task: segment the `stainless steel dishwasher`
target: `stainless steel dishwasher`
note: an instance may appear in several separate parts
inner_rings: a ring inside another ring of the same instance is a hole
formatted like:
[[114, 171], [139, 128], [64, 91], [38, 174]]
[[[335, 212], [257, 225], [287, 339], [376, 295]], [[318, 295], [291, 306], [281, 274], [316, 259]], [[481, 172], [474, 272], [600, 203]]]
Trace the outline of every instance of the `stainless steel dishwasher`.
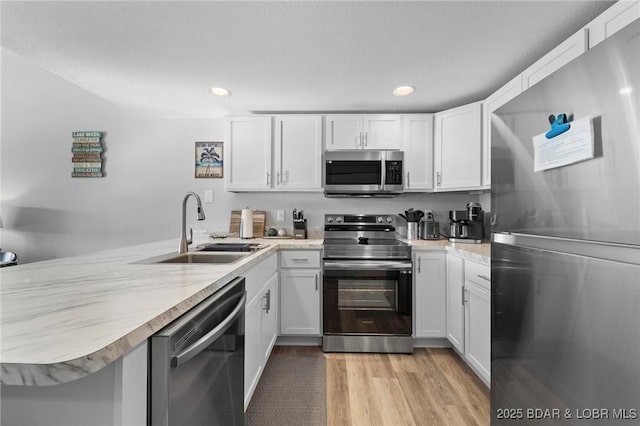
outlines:
[[155, 426], [244, 425], [243, 389], [244, 381], [244, 313], [246, 298], [244, 278], [237, 278], [150, 338], [148, 425]]

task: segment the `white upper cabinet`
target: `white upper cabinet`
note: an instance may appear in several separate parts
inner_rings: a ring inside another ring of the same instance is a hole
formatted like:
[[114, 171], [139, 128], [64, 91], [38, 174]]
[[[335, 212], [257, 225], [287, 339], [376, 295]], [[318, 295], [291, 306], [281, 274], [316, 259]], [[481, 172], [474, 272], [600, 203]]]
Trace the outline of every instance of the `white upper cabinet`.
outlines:
[[321, 165], [322, 145], [322, 116], [292, 115], [294, 116], [275, 116], [275, 138], [274, 145], [275, 159], [274, 164], [275, 168], [274, 172], [275, 178], [274, 185], [277, 190], [293, 190], [297, 191], [316, 190], [320, 191], [322, 187]]
[[[225, 156], [225, 189], [229, 191], [321, 191], [322, 116], [293, 115], [284, 116], [263, 116], [233, 117], [227, 118]], [[275, 119], [275, 134], [272, 140], [272, 123]]]
[[271, 168], [272, 146], [272, 118], [263, 116], [248, 116], [246, 117], [230, 117], [226, 119], [224, 158], [225, 189], [231, 191], [262, 191], [270, 189], [272, 184]]
[[324, 148], [330, 150], [347, 149], [400, 149], [402, 145], [401, 136], [401, 116], [394, 114], [336, 114], [326, 116], [325, 129], [326, 140]]
[[482, 123], [481, 119], [482, 113], [482, 102], [477, 102], [434, 114], [435, 116], [434, 158], [435, 178], [435, 191], [448, 191], [477, 189], [481, 188], [482, 134]]
[[587, 25], [588, 35], [588, 48], [592, 48], [616, 32], [640, 17], [640, 0], [620, 0], [615, 3], [595, 19], [591, 23]]
[[364, 144], [363, 149], [399, 149], [402, 147], [401, 134], [401, 115], [386, 114], [384, 115], [365, 115], [363, 118]]
[[567, 39], [528, 68], [522, 74], [525, 89], [529, 88], [585, 52], [588, 46], [587, 39], [587, 30], [583, 28]]
[[500, 107], [521, 93], [522, 93], [522, 75], [520, 74], [487, 98], [483, 103], [483, 130], [482, 153], [482, 188], [489, 188], [491, 181], [491, 125], [492, 113]]
[[405, 191], [410, 192], [423, 192], [433, 190], [433, 114], [408, 114], [402, 116], [403, 129], [402, 132], [403, 148], [405, 155], [404, 159], [405, 185]]

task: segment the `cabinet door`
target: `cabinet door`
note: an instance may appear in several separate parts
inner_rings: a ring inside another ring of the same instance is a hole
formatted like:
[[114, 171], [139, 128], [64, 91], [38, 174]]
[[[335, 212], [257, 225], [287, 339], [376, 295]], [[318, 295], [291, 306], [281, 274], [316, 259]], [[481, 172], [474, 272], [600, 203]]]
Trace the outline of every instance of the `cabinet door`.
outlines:
[[465, 354], [464, 347], [464, 329], [465, 325], [464, 318], [464, 280], [463, 259], [458, 257], [447, 254], [446, 259], [446, 276], [447, 318], [446, 325], [447, 337], [450, 342], [461, 354]]
[[522, 75], [520, 74], [488, 97], [482, 104], [483, 135], [482, 146], [482, 188], [489, 188], [491, 181], [491, 158], [490, 154], [491, 146], [491, 127], [492, 113], [500, 107], [521, 93], [522, 93]]
[[322, 183], [321, 172], [322, 144], [322, 116], [278, 116], [275, 120], [275, 188], [279, 190], [321, 190]]
[[338, 115], [327, 115], [325, 125], [326, 126], [325, 133], [326, 140], [325, 149], [331, 150], [340, 149], [361, 149], [363, 144], [362, 125], [362, 115], [340, 114]]
[[617, 1], [589, 24], [587, 24], [589, 48], [590, 49], [610, 36], [635, 20], [640, 18], [640, 1], [636, 0], [630, 1]]
[[477, 102], [435, 114], [435, 139], [434, 143], [435, 153], [436, 191], [472, 189], [477, 189], [481, 187], [482, 136], [481, 129], [481, 102]]
[[263, 353], [261, 349], [262, 294], [258, 294], [245, 306], [245, 359], [244, 363], [245, 367], [244, 386], [244, 402], [245, 410], [248, 405], [252, 395], [256, 387], [263, 368]]
[[392, 114], [377, 114], [373, 115], [363, 115], [363, 140], [362, 147], [365, 149], [400, 149], [402, 145], [401, 136], [401, 116]]
[[414, 269], [415, 291], [416, 295], [415, 299], [416, 337], [427, 337], [431, 338], [446, 337], [446, 317], [445, 313], [446, 299], [446, 283], [445, 260], [446, 254], [438, 252], [416, 252], [414, 256]]
[[490, 380], [491, 346], [491, 313], [490, 292], [483, 288], [469, 281], [466, 281], [466, 307], [465, 312], [466, 316], [465, 327], [466, 342], [465, 347], [466, 352], [465, 357], [484, 381], [488, 384]]
[[280, 276], [280, 296], [281, 300], [280, 331], [281, 335], [297, 335], [316, 336], [320, 335], [320, 269], [282, 269]]
[[405, 176], [405, 191], [409, 192], [413, 191], [421, 192], [433, 190], [433, 114], [411, 114], [402, 116], [403, 128], [402, 137], [403, 141]]
[[263, 369], [266, 364], [276, 340], [278, 332], [278, 310], [279, 302], [277, 281], [278, 283], [278, 274], [274, 274], [266, 285], [262, 295], [261, 305], [262, 311], [261, 334], [261, 349]]
[[587, 31], [583, 28], [572, 36], [563, 42], [528, 68], [522, 74], [525, 89], [529, 88], [583, 53], [587, 50]]
[[258, 191], [268, 190], [272, 187], [271, 165], [272, 147], [271, 138], [271, 117], [229, 117], [226, 123], [226, 143], [224, 149], [224, 159], [225, 189], [229, 191], [241, 191], [245, 190]]

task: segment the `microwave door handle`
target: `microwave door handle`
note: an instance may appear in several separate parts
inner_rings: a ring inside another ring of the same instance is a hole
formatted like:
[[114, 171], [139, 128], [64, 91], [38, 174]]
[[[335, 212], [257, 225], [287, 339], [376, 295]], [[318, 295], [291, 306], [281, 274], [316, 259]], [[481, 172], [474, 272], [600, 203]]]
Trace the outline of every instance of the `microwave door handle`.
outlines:
[[382, 169], [381, 172], [381, 177], [380, 188], [383, 192], [385, 188], [386, 174], [386, 166], [385, 162], [386, 158], [384, 153], [381, 153], [381, 158], [380, 156]]
[[215, 341], [227, 331], [234, 322], [242, 313], [245, 306], [246, 298], [246, 291], [244, 293], [234, 309], [225, 320], [197, 341], [178, 354], [172, 357], [171, 362], [171, 366], [175, 368], [180, 366], [201, 352], [213, 342]]

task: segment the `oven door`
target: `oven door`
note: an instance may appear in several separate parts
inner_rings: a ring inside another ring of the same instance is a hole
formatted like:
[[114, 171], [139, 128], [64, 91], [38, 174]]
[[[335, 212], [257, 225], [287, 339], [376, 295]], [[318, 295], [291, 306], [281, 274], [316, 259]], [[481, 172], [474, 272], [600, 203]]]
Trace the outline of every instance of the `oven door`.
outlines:
[[323, 333], [327, 335], [412, 336], [412, 261], [356, 260], [326, 260], [324, 261], [323, 282]]

